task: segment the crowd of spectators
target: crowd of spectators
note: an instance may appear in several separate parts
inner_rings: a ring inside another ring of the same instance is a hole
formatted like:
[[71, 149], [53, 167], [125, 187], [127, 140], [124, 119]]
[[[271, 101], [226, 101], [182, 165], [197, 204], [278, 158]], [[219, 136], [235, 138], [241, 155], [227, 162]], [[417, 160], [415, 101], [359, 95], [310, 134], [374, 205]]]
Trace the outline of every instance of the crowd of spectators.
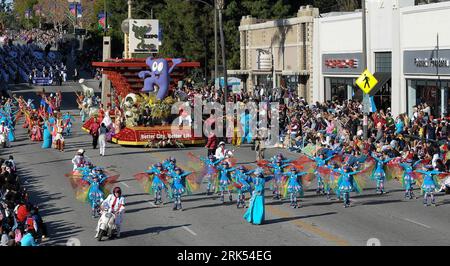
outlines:
[[0, 246], [36, 246], [46, 239], [47, 233], [47, 229], [39, 212], [39, 207], [33, 204], [29, 194], [25, 188], [21, 185], [21, 179], [17, 171], [13, 156], [9, 156], [8, 160], [0, 159], [0, 242]]
[[[441, 117], [433, 117], [433, 107], [424, 102], [414, 106], [411, 118], [406, 112], [394, 117], [390, 108], [378, 110], [369, 114], [367, 122], [367, 139], [365, 139], [363, 124], [364, 119], [362, 103], [355, 100], [333, 101], [309, 103], [303, 97], [298, 97], [295, 90], [283, 88], [270, 89], [256, 88], [250, 92], [236, 93], [230, 92], [228, 101], [245, 103], [250, 102], [279, 102], [279, 140], [280, 146], [295, 152], [302, 152], [308, 146], [313, 147], [316, 152], [324, 148], [343, 151], [350, 154], [386, 153], [390, 158], [401, 156], [407, 159], [423, 159], [429, 161], [443, 171], [450, 171], [450, 156], [446, 156], [450, 146], [450, 134], [449, 129], [450, 117], [446, 113]], [[222, 94], [220, 90], [215, 90], [213, 86], [206, 86], [196, 87], [188, 82], [178, 88], [175, 94], [182, 101], [189, 100], [193, 102], [194, 95], [201, 95], [204, 101], [220, 101]]]
[[17, 44], [5, 43], [0, 49], [0, 80], [6, 83], [32, 82], [33, 78], [42, 77], [48, 77], [52, 78], [56, 81], [65, 81], [67, 68], [62, 61], [62, 57], [60, 53], [42, 49], [38, 46], [34, 44]]

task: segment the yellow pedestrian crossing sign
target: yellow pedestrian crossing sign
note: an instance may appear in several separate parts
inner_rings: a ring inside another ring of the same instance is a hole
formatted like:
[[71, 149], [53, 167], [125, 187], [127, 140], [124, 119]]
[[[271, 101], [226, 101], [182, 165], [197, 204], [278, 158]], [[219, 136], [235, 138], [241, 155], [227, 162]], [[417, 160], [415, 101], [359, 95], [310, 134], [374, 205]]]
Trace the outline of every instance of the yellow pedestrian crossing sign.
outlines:
[[378, 82], [371, 72], [366, 69], [356, 81], [356, 83], [361, 89], [364, 93], [369, 94], [370, 91], [375, 87]]

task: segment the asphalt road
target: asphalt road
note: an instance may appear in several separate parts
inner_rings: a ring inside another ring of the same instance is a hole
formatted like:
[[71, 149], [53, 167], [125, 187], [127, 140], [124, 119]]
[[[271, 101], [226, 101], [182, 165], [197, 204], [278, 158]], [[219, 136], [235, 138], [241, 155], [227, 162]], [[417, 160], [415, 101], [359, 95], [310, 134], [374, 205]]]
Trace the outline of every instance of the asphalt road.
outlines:
[[[108, 143], [105, 157], [99, 156], [99, 151], [92, 149], [90, 136], [80, 130], [80, 119], [77, 115], [74, 127], [74, 134], [66, 139], [66, 152], [60, 152], [52, 149], [46, 150], [41, 149], [41, 143], [33, 143], [26, 137], [21, 121], [16, 128], [17, 141], [12, 144], [12, 148], [1, 151], [1, 156], [14, 155], [24, 184], [28, 187], [35, 202], [40, 205], [43, 217], [49, 229], [50, 237], [43, 245], [178, 245], [214, 245], [239, 246], [254, 245], [258, 246], [275, 245], [365, 245], [378, 242], [382, 245], [450, 245], [450, 239], [450, 197], [443, 195], [437, 198], [438, 207], [424, 207], [421, 199], [413, 200], [403, 200], [403, 192], [400, 185], [393, 182], [386, 185], [389, 194], [381, 196], [375, 195], [374, 184], [370, 184], [361, 195], [352, 195], [352, 208], [343, 208], [342, 202], [321, 197], [315, 195], [315, 185], [309, 188], [301, 200], [302, 208], [290, 209], [288, 201], [272, 201], [270, 192], [266, 193], [266, 223], [259, 226], [248, 224], [242, 217], [246, 209], [236, 209], [235, 202], [222, 205], [216, 195], [205, 196], [205, 186], [193, 195], [183, 197], [183, 211], [173, 211], [171, 203], [158, 208], [153, 203], [153, 197], [145, 193], [137, 181], [133, 178], [133, 174], [144, 171], [148, 165], [161, 161], [170, 156], [175, 156], [181, 167], [189, 164], [187, 153], [191, 152], [197, 155], [205, 155], [205, 149], [200, 147], [177, 149], [146, 150], [142, 148], [120, 146]], [[70, 172], [72, 168], [71, 159], [78, 148], [83, 148], [96, 165], [108, 168], [120, 173], [120, 185], [126, 198], [126, 211], [121, 238], [99, 242], [94, 237], [97, 220], [91, 218], [89, 204], [77, 201], [73, 190], [65, 174]], [[63, 108], [76, 114], [75, 91], [80, 89], [77, 83], [68, 83], [61, 88], [63, 93]], [[236, 149], [235, 154], [240, 164], [255, 164], [255, 153], [247, 146]], [[13, 92], [26, 98], [35, 96], [35, 91], [43, 89], [17, 85]], [[278, 149], [267, 150], [266, 157], [272, 156], [281, 151]], [[287, 157], [294, 158], [299, 155], [282, 150]], [[55, 91], [57, 87], [46, 87], [47, 92]], [[96, 89], [98, 84], [91, 80], [90, 85]]]

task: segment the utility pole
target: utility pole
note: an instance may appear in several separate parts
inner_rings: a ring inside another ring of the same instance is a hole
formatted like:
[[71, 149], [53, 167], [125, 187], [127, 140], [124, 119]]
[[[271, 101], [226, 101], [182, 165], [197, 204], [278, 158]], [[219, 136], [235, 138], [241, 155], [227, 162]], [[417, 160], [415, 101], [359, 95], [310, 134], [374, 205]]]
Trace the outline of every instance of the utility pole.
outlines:
[[223, 19], [222, 12], [224, 8], [225, 3], [223, 2], [226, 0], [216, 0], [218, 12], [219, 12], [219, 19], [220, 35], [221, 41], [222, 55], [222, 59], [224, 82], [224, 103], [226, 104], [228, 97], [228, 93], [227, 88], [228, 90], [227, 77], [227, 67], [226, 60], [225, 47], [225, 43], [223, 29]]
[[[363, 55], [362, 58], [362, 65], [364, 70], [368, 69], [367, 58], [367, 47], [366, 16], [366, 0], [361, 0], [362, 2], [362, 39], [363, 37], [362, 44]], [[363, 110], [364, 114], [363, 121], [363, 132], [364, 140], [368, 140], [368, 111], [367, 113], [368, 106], [365, 106], [368, 104], [369, 100], [369, 95], [365, 93], [363, 93]]]
[[[215, 62], [214, 81], [214, 85], [219, 76], [218, 73], [218, 47], [217, 28], [217, 5], [216, 1], [218, 0], [214, 0], [214, 42], [215, 56], [214, 58]], [[217, 90], [219, 88], [215, 86], [216, 92]]]
[[438, 87], [441, 91], [441, 117], [444, 118], [446, 113], [447, 113], [447, 95], [448, 93], [447, 88], [442, 88], [442, 84], [439, 73], [439, 68], [441, 63], [440, 61], [439, 54], [440, 50], [439, 41], [439, 33], [437, 33], [437, 44], [436, 63], [436, 70], [438, 81]]

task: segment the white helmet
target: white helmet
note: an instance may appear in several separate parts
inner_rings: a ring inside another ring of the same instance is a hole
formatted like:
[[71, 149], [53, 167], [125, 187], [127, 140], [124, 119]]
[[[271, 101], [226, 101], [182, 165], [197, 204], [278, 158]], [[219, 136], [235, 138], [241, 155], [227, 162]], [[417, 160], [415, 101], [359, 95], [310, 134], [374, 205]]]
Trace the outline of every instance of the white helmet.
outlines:
[[79, 149], [77, 152], [77, 153], [82, 154], [85, 152], [84, 149]]
[[80, 79], [79, 82], [80, 84], [84, 83], [85, 80], [84, 79]]

